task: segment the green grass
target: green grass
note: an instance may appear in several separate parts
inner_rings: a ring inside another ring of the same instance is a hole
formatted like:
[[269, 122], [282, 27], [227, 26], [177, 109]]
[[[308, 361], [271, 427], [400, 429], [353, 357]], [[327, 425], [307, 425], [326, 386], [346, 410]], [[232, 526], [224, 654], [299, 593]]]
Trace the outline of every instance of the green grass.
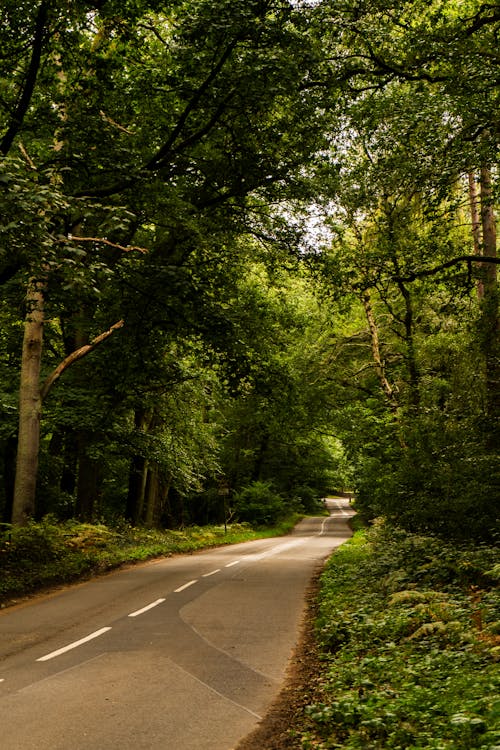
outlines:
[[322, 577], [317, 635], [321, 645], [323, 665], [315, 702], [309, 705], [293, 734], [304, 750], [342, 748], [346, 750], [407, 750], [415, 748], [435, 750], [500, 750], [500, 597], [497, 586], [500, 572], [498, 550], [490, 547], [460, 548], [432, 537], [413, 536], [381, 527], [368, 533], [359, 532], [332, 557]]
[[122, 566], [162, 556], [192, 552], [201, 549], [288, 534], [300, 517], [296, 513], [272, 528], [255, 529], [245, 524], [229, 524], [226, 531], [223, 526], [188, 527], [182, 530], [167, 530], [163, 531], [134, 527], [124, 524], [112, 527], [101, 524], [85, 524], [74, 521], [59, 524], [48, 517], [39, 523], [32, 523], [25, 527], [3, 527], [0, 537], [0, 606], [5, 606], [15, 600], [51, 586], [73, 582]]

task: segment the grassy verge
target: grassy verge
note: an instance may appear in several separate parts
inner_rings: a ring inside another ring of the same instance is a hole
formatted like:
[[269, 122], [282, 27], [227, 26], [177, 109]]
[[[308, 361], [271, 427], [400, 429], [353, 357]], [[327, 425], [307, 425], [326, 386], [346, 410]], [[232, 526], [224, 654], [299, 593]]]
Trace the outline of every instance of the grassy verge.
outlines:
[[498, 549], [488, 547], [460, 548], [431, 537], [411, 536], [382, 526], [367, 533], [359, 532], [332, 557], [323, 575], [319, 606], [318, 635], [323, 657], [322, 669], [313, 703], [308, 706], [293, 736], [304, 750], [357, 749], [500, 750], [500, 594], [497, 587], [500, 576]]
[[124, 565], [146, 560], [156, 557], [189, 552], [206, 548], [283, 535], [291, 530], [301, 516], [292, 515], [277, 526], [270, 528], [256, 529], [244, 524], [227, 525], [227, 532], [223, 526], [189, 527], [181, 531], [162, 531], [132, 527], [125, 524], [115, 528], [102, 525], [83, 524], [71, 520], [63, 524], [54, 522], [49, 519], [20, 528], [5, 527], [0, 536], [0, 606], [5, 606], [14, 600], [55, 585], [77, 581]]

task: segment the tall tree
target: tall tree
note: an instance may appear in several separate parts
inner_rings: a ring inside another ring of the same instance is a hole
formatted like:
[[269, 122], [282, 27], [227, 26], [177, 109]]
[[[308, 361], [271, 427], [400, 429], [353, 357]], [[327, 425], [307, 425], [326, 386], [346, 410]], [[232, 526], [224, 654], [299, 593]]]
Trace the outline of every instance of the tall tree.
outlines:
[[[49, 316], [59, 318], [64, 328], [79, 326], [77, 340], [90, 341], [96, 336], [95, 319], [105, 319], [104, 329], [117, 320], [105, 315], [102, 284], [117, 279], [119, 289], [123, 254], [133, 243], [144, 251], [144, 260], [135, 270], [139, 275], [162, 274], [171, 286], [171, 267], [186, 277], [202, 232], [208, 230], [215, 237], [247, 228], [254, 203], [258, 216], [265, 198], [277, 200], [292, 188], [284, 184], [317, 147], [320, 115], [301, 83], [315, 60], [309, 43], [305, 11], [286, 2], [172, 4], [167, 13], [156, 2], [117, 4], [111, 0], [103, 3], [27, 4], [21, 45], [11, 32], [21, 12], [10, 2], [4, 12], [7, 43], [4, 64], [5, 78], [14, 62], [28, 75], [12, 78], [4, 102], [4, 154], [7, 159], [17, 143], [27, 168], [43, 176], [43, 190], [52, 185], [59, 197], [46, 222], [46, 250], [22, 241], [13, 262], [6, 258], [2, 273], [4, 280], [43, 277]], [[32, 513], [34, 484], [21, 483], [15, 499]], [[187, 283], [172, 290], [181, 300], [191, 284]], [[36, 472], [36, 461], [19, 460]], [[65, 348], [63, 362], [74, 356], [71, 349]], [[15, 520], [27, 515], [15, 510]], [[32, 453], [36, 455], [36, 442], [31, 439]]]

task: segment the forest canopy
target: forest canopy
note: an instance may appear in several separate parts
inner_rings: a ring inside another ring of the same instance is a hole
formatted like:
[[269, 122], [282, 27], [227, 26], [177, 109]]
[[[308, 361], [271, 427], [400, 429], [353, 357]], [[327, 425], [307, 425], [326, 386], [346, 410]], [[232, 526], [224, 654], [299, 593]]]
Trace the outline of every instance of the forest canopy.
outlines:
[[32, 518], [126, 519], [134, 524], [165, 527], [225, 520], [229, 516], [256, 523], [271, 522], [291, 508], [309, 513], [327, 492], [354, 492], [358, 512], [368, 519], [382, 516], [410, 530], [490, 540], [498, 519], [499, 341], [496, 220], [499, 174], [500, 12], [496, 4], [474, 0], [320, 0], [316, 2], [275, 0], [3, 0], [0, 18], [0, 509], [5, 523], [24, 524]]

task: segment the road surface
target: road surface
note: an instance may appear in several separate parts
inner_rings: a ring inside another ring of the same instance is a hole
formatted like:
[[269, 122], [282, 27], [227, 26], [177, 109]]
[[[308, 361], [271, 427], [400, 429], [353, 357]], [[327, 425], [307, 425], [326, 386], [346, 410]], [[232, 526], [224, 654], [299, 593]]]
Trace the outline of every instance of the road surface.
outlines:
[[307, 586], [317, 566], [350, 535], [346, 520], [352, 513], [346, 500], [328, 499], [329, 517], [304, 519], [290, 536], [240, 544], [197, 553], [158, 560], [121, 570], [0, 611], [0, 748], [7, 750], [231, 750], [241, 738], [253, 730], [281, 688], [287, 664], [298, 637]]

